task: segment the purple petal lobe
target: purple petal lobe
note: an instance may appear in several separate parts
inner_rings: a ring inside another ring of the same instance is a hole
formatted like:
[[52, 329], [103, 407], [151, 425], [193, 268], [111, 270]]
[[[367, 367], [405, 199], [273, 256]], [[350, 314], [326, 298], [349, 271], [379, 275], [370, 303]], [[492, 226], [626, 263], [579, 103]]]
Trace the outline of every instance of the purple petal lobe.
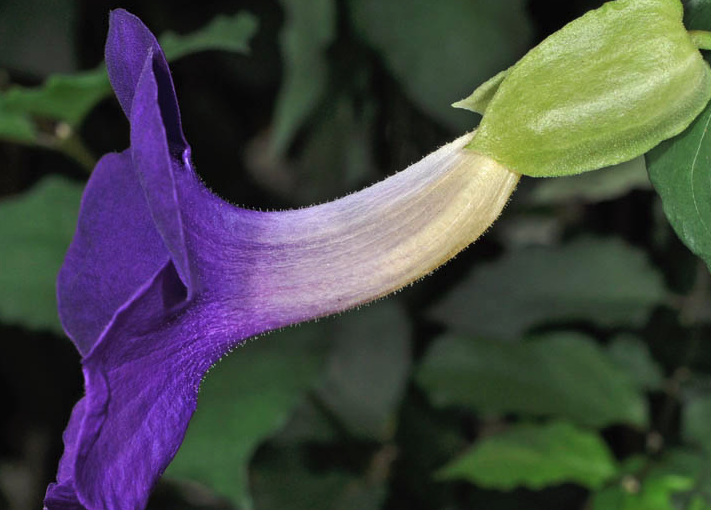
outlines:
[[48, 486], [44, 502], [44, 510], [88, 510], [78, 501], [75, 489], [69, 484], [57, 483], [53, 483]]
[[69, 423], [63, 435], [65, 449], [59, 464], [57, 475], [57, 483], [49, 484], [45, 498], [45, 509], [50, 510], [86, 510], [79, 500], [74, 487], [74, 466], [76, 455], [77, 439], [85, 412], [85, 399], [81, 399], [74, 407]]
[[57, 476], [57, 480], [60, 484], [65, 483], [73, 483], [74, 469], [74, 464], [76, 456], [76, 450], [77, 440], [85, 414], [85, 407], [86, 399], [82, 398], [74, 407], [68, 424], [63, 435], [63, 440], [65, 447], [63, 455], [60, 461]]
[[145, 281], [153, 276], [168, 260], [169, 255], [159, 234], [153, 224], [143, 191], [133, 169], [130, 153], [126, 151], [120, 154], [109, 154], [103, 157], [97, 165], [87, 185], [82, 201], [77, 229], [58, 277], [57, 292], [60, 318], [65, 329], [83, 355], [88, 353], [117, 310]]
[[148, 54], [152, 51], [154, 56], [156, 80], [160, 90], [159, 102], [165, 123], [168, 141], [172, 152], [181, 155], [189, 148], [182, 131], [179, 109], [169, 68], [162, 50], [155, 37], [139, 18], [122, 9], [116, 9], [110, 13], [109, 30], [105, 52], [108, 75], [116, 95], [126, 116], [130, 119], [136, 88]]
[[186, 246], [178, 192], [174, 171], [185, 173], [192, 172], [180, 159], [171, 158], [167, 141], [165, 126], [158, 100], [159, 96], [159, 88], [154, 72], [154, 57], [150, 49], [143, 65], [143, 70], [137, 83], [130, 114], [131, 132], [131, 152], [134, 166], [144, 191], [153, 220], [166, 245], [182, 281], [191, 290], [193, 284]]
[[151, 489], [177, 451], [195, 408], [199, 383], [211, 360], [205, 354], [214, 343], [223, 343], [231, 329], [222, 318], [224, 312], [211, 300], [186, 304], [183, 300], [183, 288], [173, 264], [169, 262], [147, 285], [138, 296], [119, 311], [105, 335], [84, 361], [84, 372], [86, 383], [86, 410], [76, 442], [74, 482], [79, 499], [88, 509], [136, 510], [144, 508]]

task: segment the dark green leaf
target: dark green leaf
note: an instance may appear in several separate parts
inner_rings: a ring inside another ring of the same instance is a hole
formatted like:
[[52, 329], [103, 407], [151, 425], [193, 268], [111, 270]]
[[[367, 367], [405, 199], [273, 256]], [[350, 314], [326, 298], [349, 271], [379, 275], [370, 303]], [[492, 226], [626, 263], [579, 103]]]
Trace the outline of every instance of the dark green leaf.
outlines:
[[258, 24], [257, 20], [253, 15], [246, 13], [238, 13], [232, 16], [218, 15], [206, 26], [190, 34], [184, 35], [179, 35], [172, 32], [167, 32], [160, 37], [160, 43], [168, 60], [176, 60], [192, 53], [209, 50], [220, 50], [241, 53], [249, 53], [248, 42], [256, 32]]
[[564, 233], [565, 223], [556, 214], [520, 214], [510, 217], [504, 217], [496, 225], [496, 234], [508, 250], [519, 250], [533, 246], [554, 246], [560, 243]]
[[275, 452], [254, 466], [252, 477], [252, 489], [255, 495], [256, 509], [261, 510], [376, 510], [381, 508], [386, 492], [385, 480], [368, 472], [365, 477], [360, 478], [343, 471], [309, 470], [302, 451], [295, 448], [286, 448]]
[[322, 323], [287, 329], [256, 340], [235, 351], [211, 370], [201, 387], [197, 411], [191, 422], [185, 441], [167, 471], [168, 476], [188, 478], [199, 481], [228, 497], [240, 508], [251, 508], [251, 500], [247, 490], [247, 466], [258, 445], [277, 431], [287, 421], [289, 414], [321, 372], [326, 351], [327, 338]]
[[673, 504], [671, 496], [675, 493], [689, 488], [689, 481], [685, 478], [680, 478], [674, 474], [665, 476], [651, 477], [646, 478], [642, 486], [638, 488], [638, 481], [631, 479], [627, 480], [628, 487], [621, 484], [606, 488], [595, 495], [593, 499], [592, 510], [677, 510]]
[[698, 444], [707, 452], [711, 455], [711, 396], [705, 395], [693, 398], [686, 402], [683, 409], [682, 424], [682, 433], [685, 440], [693, 444]]
[[652, 308], [664, 300], [665, 292], [661, 275], [648, 261], [644, 253], [616, 239], [602, 239], [586, 238], [555, 248], [534, 247], [510, 251], [494, 262], [480, 265], [434, 308], [433, 316], [455, 330], [491, 338], [515, 339], [534, 326], [548, 322], [582, 320], [605, 326], [639, 326], [644, 324]]
[[[33, 126], [33, 117], [65, 122], [71, 127], [77, 128], [89, 112], [100, 101], [109, 95], [111, 90], [105, 67], [102, 65], [93, 70], [70, 75], [53, 75], [41, 86], [32, 88], [16, 86], [12, 87], [4, 94], [0, 94], [0, 137], [16, 141], [32, 142], [35, 138], [29, 136], [28, 126]], [[248, 50], [247, 43], [256, 30], [257, 21], [252, 15], [241, 13], [231, 17], [219, 16], [204, 28], [192, 34], [180, 36], [170, 33], [161, 38], [168, 59], [177, 59], [190, 53], [212, 49], [219, 49], [244, 53]]]
[[625, 423], [642, 427], [648, 422], [645, 396], [623, 371], [613, 364], [595, 342], [578, 333], [554, 333], [519, 343], [495, 342], [450, 335], [437, 340], [427, 353], [417, 374], [417, 380], [435, 406], [465, 406], [484, 413], [515, 413], [527, 416], [553, 415], [583, 425], [602, 427], [615, 423]]
[[534, 205], [546, 205], [575, 200], [586, 202], [596, 202], [615, 199], [625, 195], [633, 189], [651, 189], [647, 173], [644, 158], [641, 156], [632, 160], [599, 170], [591, 172], [587, 172], [580, 175], [538, 180], [530, 199]]
[[17, 86], [13, 87], [0, 97], [8, 110], [17, 114], [22, 114], [63, 121], [74, 127], [78, 125], [92, 108], [111, 91], [105, 68], [102, 66], [97, 69], [71, 75], [52, 75], [41, 87], [29, 88]]
[[[646, 155], [650, 179], [655, 189], [661, 197], [665, 213], [670, 223], [679, 237], [691, 251], [700, 257], [711, 267], [711, 158], [709, 154], [711, 147], [707, 131], [708, 126], [711, 121], [711, 105], [710, 103], [691, 125], [682, 133], [673, 139], [665, 141]], [[684, 24], [690, 30], [711, 30], [711, 3], [707, 0], [684, 0]], [[706, 59], [709, 60], [708, 53], [705, 52]]]
[[708, 134], [709, 123], [711, 123], [711, 105], [708, 105], [687, 130], [680, 135], [661, 144], [647, 154], [648, 171], [652, 184], [661, 197], [666, 216], [679, 237], [688, 246], [690, 250], [700, 257], [711, 267], [711, 138]]
[[696, 453], [680, 450], [670, 450], [659, 460], [639, 470], [642, 478], [633, 473], [621, 478], [620, 483], [606, 488], [595, 494], [592, 500], [592, 510], [706, 510], [710, 509], [711, 483], [709, 476], [709, 459]]
[[36, 329], [48, 329], [61, 334], [62, 330], [58, 319], [55, 294], [55, 284], [56, 276], [75, 229], [82, 190], [82, 186], [59, 177], [47, 177], [26, 193], [0, 201], [0, 286], [0, 317], [4, 322], [17, 323]]
[[335, 6], [333, 0], [314, 0], [307, 2], [295, 0], [282, 0], [281, 3], [286, 13], [287, 20], [280, 38], [280, 44], [284, 61], [285, 75], [277, 100], [273, 123], [272, 148], [276, 153], [282, 153], [288, 146], [293, 136], [321, 98], [326, 84], [328, 70], [324, 52], [335, 36]]
[[[305, 465], [302, 452], [295, 448], [283, 448], [276, 452], [269, 458], [255, 466], [251, 477], [251, 487], [254, 497], [256, 509], [261, 510], [331, 510], [332, 504], [352, 478], [349, 474], [338, 471], [317, 474], [310, 471]], [[238, 507], [242, 510], [251, 507]]]
[[427, 113], [457, 131], [473, 126], [472, 115], [453, 110], [450, 106], [453, 102], [469, 95], [474, 88], [511, 65], [528, 49], [531, 38], [531, 26], [525, 10], [525, 4], [519, 0], [510, 0], [491, 2], [474, 2], [467, 0], [456, 0], [435, 4], [425, 0], [409, 1], [405, 6], [399, 0], [349, 0], [348, 5], [357, 33], [382, 55], [389, 70], [400, 82], [411, 99]]
[[688, 30], [709, 30], [711, 23], [711, 2], [708, 0], [682, 0], [684, 5], [684, 23]]
[[334, 440], [338, 437], [338, 432], [331, 419], [324, 411], [322, 407], [315, 402], [315, 398], [304, 398], [296, 407], [293, 411], [288, 421], [285, 425], [274, 437], [272, 441], [281, 445], [291, 445], [303, 442], [310, 442], [327, 443]]
[[320, 398], [349, 431], [357, 435], [382, 440], [390, 439], [394, 432], [394, 417], [408, 377], [411, 363], [411, 332], [407, 317], [395, 299], [382, 301], [339, 318], [334, 325], [334, 350], [329, 360], [325, 379], [318, 392]]
[[375, 179], [376, 164], [372, 160], [372, 150], [370, 136], [374, 119], [374, 110], [371, 103], [358, 104], [350, 97], [341, 95], [333, 98], [319, 110], [319, 114], [310, 125], [303, 147], [294, 161], [285, 161], [278, 158], [266, 158], [260, 162], [255, 159], [253, 168], [254, 176], [262, 185], [286, 197], [298, 205], [309, 205], [329, 200], [352, 191], [357, 187], [369, 184]]
[[612, 340], [607, 349], [607, 353], [613, 363], [626, 373], [630, 379], [641, 389], [648, 390], [656, 390], [661, 388], [663, 381], [664, 375], [661, 367], [652, 357], [646, 344], [637, 337], [630, 335], [619, 335]]
[[617, 469], [616, 463], [609, 449], [598, 434], [580, 429], [563, 422], [542, 425], [518, 424], [501, 433], [477, 441], [472, 448], [440, 470], [439, 478], [446, 480], [464, 479], [482, 487], [504, 490], [510, 490], [520, 486], [536, 489], [568, 482], [573, 482], [588, 488], [597, 488], [616, 475]]
[[32, 143], [37, 141], [37, 134], [31, 119], [29, 115], [8, 111], [4, 98], [0, 95], [0, 138], [8, 141], [20, 143]]
[[388, 488], [386, 484], [386, 480], [368, 476], [364, 479], [357, 479], [348, 484], [334, 505], [334, 510], [376, 510], [382, 507], [385, 501]]

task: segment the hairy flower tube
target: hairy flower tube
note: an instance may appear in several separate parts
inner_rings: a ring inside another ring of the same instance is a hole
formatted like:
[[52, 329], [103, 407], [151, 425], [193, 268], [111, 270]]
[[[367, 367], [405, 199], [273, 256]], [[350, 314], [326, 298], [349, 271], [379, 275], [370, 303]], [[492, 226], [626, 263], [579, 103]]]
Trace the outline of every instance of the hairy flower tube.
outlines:
[[95, 168], [83, 196], [78, 227], [58, 278], [59, 311], [63, 326], [81, 354], [86, 394], [75, 406], [64, 435], [65, 449], [55, 481], [47, 490], [44, 506], [49, 510], [133, 510], [145, 507], [150, 491], [179, 448], [196, 405], [199, 383], [206, 372], [219, 358], [247, 338], [266, 331], [337, 312], [383, 296], [429, 273], [480, 236], [499, 215], [520, 177], [489, 158], [465, 149], [471, 135], [456, 139], [400, 173], [358, 193], [314, 207], [280, 212], [261, 212], [236, 208], [208, 191], [193, 171], [168, 65], [155, 38], [137, 17], [118, 9], [111, 14], [105, 59], [113, 89], [130, 123], [130, 148], [121, 153], [105, 155]]

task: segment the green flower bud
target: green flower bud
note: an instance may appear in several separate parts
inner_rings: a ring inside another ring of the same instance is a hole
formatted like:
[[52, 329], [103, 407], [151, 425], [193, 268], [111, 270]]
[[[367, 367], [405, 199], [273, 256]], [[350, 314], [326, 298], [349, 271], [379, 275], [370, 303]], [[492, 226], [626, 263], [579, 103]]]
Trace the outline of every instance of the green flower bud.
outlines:
[[567, 25], [530, 51], [512, 67], [487, 81], [468, 98], [453, 105], [484, 113], [484, 117], [468, 148], [493, 159], [513, 171], [530, 176], [558, 176], [575, 174], [626, 161], [644, 153], [662, 141], [683, 131], [703, 109], [711, 96], [711, 70], [697, 48], [709, 46], [709, 34], [704, 32], [687, 32], [682, 22], [683, 8], [679, 0], [616, 0], [586, 14]]

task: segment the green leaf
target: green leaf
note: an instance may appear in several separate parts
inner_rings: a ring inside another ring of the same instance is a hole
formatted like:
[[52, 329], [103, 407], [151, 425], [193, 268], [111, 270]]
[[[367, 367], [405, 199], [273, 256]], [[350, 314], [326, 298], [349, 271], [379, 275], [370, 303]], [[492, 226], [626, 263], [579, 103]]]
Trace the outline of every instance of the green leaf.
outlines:
[[703, 395], [692, 399], [686, 403], [683, 409], [682, 422], [682, 435], [685, 441], [694, 444], [698, 444], [709, 454], [711, 454], [711, 395]]
[[304, 393], [315, 381], [322, 369], [325, 356], [327, 339], [322, 325], [310, 324], [301, 327], [287, 329], [256, 340], [236, 350], [212, 369], [202, 384], [197, 409], [183, 444], [167, 471], [168, 476], [187, 478], [199, 481], [228, 497], [240, 508], [252, 508], [251, 499], [247, 490], [247, 466], [258, 445], [277, 431], [284, 424]]
[[482, 413], [514, 413], [525, 416], [556, 416], [586, 426], [603, 427], [616, 423], [623, 423], [644, 427], [648, 421], [646, 399], [636, 384], [632, 382], [625, 372], [614, 365], [597, 344], [581, 334], [560, 332], [538, 337], [519, 343], [485, 341], [451, 334], [438, 339], [427, 353], [418, 371], [416, 379], [436, 407], [463, 406]]
[[327, 82], [328, 69], [325, 57], [325, 51], [335, 36], [336, 11], [333, 0], [312, 0], [307, 2], [296, 0], [280, 0], [286, 14], [286, 23], [280, 38], [280, 45], [284, 61], [285, 75], [277, 100], [273, 121], [272, 150], [277, 153], [282, 153], [288, 146], [296, 132], [321, 98]]
[[576, 200], [584, 202], [597, 202], [616, 199], [625, 195], [633, 189], [651, 189], [644, 158], [640, 156], [632, 160], [596, 171], [573, 176], [568, 176], [551, 179], [538, 180], [530, 198], [533, 205], [547, 205]]
[[368, 101], [357, 102], [350, 96], [338, 95], [319, 108], [319, 112], [309, 124], [309, 129], [300, 151], [293, 160], [286, 161], [275, 158], [267, 158], [253, 168], [255, 178], [262, 185], [285, 197], [297, 205], [308, 205], [333, 199], [370, 183], [377, 178], [376, 165], [372, 159], [372, 144], [370, 138], [375, 120], [373, 104]]
[[617, 0], [587, 13], [548, 37], [513, 66], [494, 95], [479, 126], [468, 147], [492, 158], [510, 170], [534, 177], [571, 175], [619, 163], [640, 156], [662, 141], [682, 132], [704, 108], [711, 97], [711, 70], [682, 24], [683, 9], [680, 2], [665, 0]]
[[708, 30], [711, 26], [711, 1], [707, 0], [682, 0], [684, 4], [684, 23], [688, 30]]
[[[0, 95], [0, 137], [15, 141], [31, 142], [36, 140], [35, 135], [31, 136], [27, 126], [34, 126], [34, 117], [67, 123], [71, 127], [76, 129], [95, 105], [110, 94], [111, 90], [104, 64], [95, 69], [71, 75], [51, 75], [44, 84], [38, 87], [29, 87], [13, 86], [5, 93]], [[205, 27], [192, 34], [180, 36], [170, 33], [161, 38], [167, 57], [172, 60], [180, 58], [190, 53], [212, 49], [219, 49], [244, 53], [248, 50], [247, 43], [256, 30], [257, 22], [251, 14], [239, 13], [232, 17], [219, 16]]]
[[332, 472], [321, 474], [315, 474], [307, 470], [305, 466], [295, 465], [291, 457], [286, 457], [270, 465], [254, 470], [252, 485], [255, 496], [255, 507], [259, 510], [281, 510], [287, 508], [291, 510], [331, 510], [334, 502], [352, 478], [347, 473], [339, 472]]
[[637, 481], [630, 482], [630, 488], [618, 485], [604, 489], [593, 497], [592, 510], [677, 510], [672, 501], [672, 494], [688, 489], [690, 485], [690, 479], [671, 474], [661, 476], [647, 477], [640, 489], [636, 488]]
[[0, 95], [0, 139], [18, 143], [32, 143], [37, 141], [37, 134], [31, 119], [28, 115], [8, 111], [5, 105], [4, 98]]
[[396, 300], [388, 299], [340, 317], [335, 321], [333, 333], [334, 348], [329, 360], [324, 381], [317, 392], [320, 398], [347, 429], [357, 436], [384, 441], [392, 438], [395, 431], [395, 415], [408, 378], [411, 361], [411, 329], [406, 314]]
[[661, 144], [647, 154], [648, 173], [652, 184], [662, 200], [664, 211], [670, 223], [679, 237], [693, 253], [702, 258], [711, 269], [711, 139], [708, 135], [708, 129], [711, 122], [711, 106], [710, 104], [682, 135]]
[[471, 274], [458, 284], [432, 311], [432, 316], [455, 330], [490, 338], [516, 339], [533, 326], [553, 322], [582, 320], [605, 326], [639, 326], [645, 323], [651, 309], [666, 297], [661, 275], [648, 261], [644, 253], [614, 238], [583, 238], [562, 246], [550, 248], [534, 247], [512, 250], [496, 261], [476, 267]]
[[256, 509], [264, 510], [376, 510], [382, 507], [386, 494], [386, 487], [384, 478], [367, 473], [362, 479], [342, 470], [309, 470], [303, 450], [291, 447], [272, 452], [255, 464], [252, 473], [252, 489], [255, 496]]
[[399, 81], [409, 97], [428, 114], [457, 132], [472, 127], [471, 117], [450, 108], [452, 102], [467, 95], [473, 88], [509, 66], [528, 49], [532, 33], [532, 28], [523, 2], [519, 0], [508, 0], [492, 2], [474, 2], [467, 0], [456, 0], [438, 3], [435, 8], [431, 2], [424, 0], [409, 1], [405, 6], [398, 0], [349, 0], [348, 5], [356, 33], [381, 55], [387, 68]]
[[642, 340], [632, 335], [619, 335], [612, 340], [607, 348], [607, 354], [613, 363], [625, 372], [633, 383], [643, 390], [655, 390], [660, 389], [663, 383], [664, 375], [661, 366], [653, 359], [647, 346]]
[[110, 93], [111, 89], [106, 73], [106, 68], [102, 66], [97, 69], [71, 75], [63, 75], [59, 74], [50, 76], [42, 86], [32, 88], [13, 86], [0, 98], [9, 112], [68, 122], [71, 127], [76, 127], [96, 104]]
[[9, 323], [17, 323], [30, 328], [48, 330], [64, 334], [58, 319], [55, 292], [55, 279], [76, 227], [83, 186], [53, 175], [45, 178], [24, 194], [0, 200], [0, 277], [0, 320]]
[[[711, 144], [708, 139], [707, 128], [711, 118], [711, 105], [710, 103], [688, 129], [678, 136], [661, 144], [646, 155], [650, 179], [655, 189], [662, 199], [664, 211], [670, 223], [679, 237], [690, 250], [705, 261], [711, 269], [711, 175], [711, 161], [708, 154]], [[689, 30], [708, 30], [711, 26], [711, 3], [707, 0], [688, 0], [684, 2], [685, 15], [684, 22]], [[709, 60], [707, 52], [705, 60]]]
[[444, 480], [466, 480], [485, 488], [508, 490], [523, 486], [534, 490], [567, 482], [571, 482], [593, 489], [599, 487], [617, 474], [617, 466], [611, 452], [598, 434], [580, 429], [568, 423], [559, 422], [543, 425], [521, 424], [515, 425], [503, 432], [477, 441], [472, 448], [440, 470], [437, 477]]
[[[675, 508], [685, 508], [691, 510], [708, 510], [711, 506], [711, 458], [708, 453], [695, 450], [671, 449], [661, 458], [658, 464], [651, 469], [649, 474], [650, 478], [668, 476], [677, 477], [677, 493], [672, 495], [672, 499]], [[700, 505], [702, 499], [705, 505]]]
[[351, 481], [334, 505], [334, 510], [376, 510], [381, 508], [385, 502], [388, 491], [388, 487], [385, 479], [381, 479], [380, 475], [376, 476], [370, 475], [362, 479], [358, 479]]
[[272, 442], [281, 445], [292, 445], [304, 442], [326, 443], [334, 441], [338, 438], [338, 431], [333, 422], [332, 418], [328, 416], [321, 405], [317, 405], [314, 398], [306, 398], [297, 405], [291, 414], [288, 421], [282, 429], [272, 438]]
[[179, 35], [169, 31], [164, 34], [158, 39], [168, 60], [176, 60], [190, 54], [208, 50], [219, 50], [246, 54], [249, 50], [248, 42], [255, 35], [258, 25], [256, 17], [248, 13], [238, 13], [232, 16], [220, 15], [216, 16], [211, 22], [204, 27], [190, 34], [184, 35]]
[[643, 478], [632, 473], [622, 478], [619, 484], [608, 487], [595, 494], [592, 500], [592, 510], [707, 510], [711, 509], [711, 479], [709, 475], [709, 458], [690, 451], [678, 450], [670, 450], [660, 459], [652, 464], [649, 460], [646, 467], [639, 471]]

